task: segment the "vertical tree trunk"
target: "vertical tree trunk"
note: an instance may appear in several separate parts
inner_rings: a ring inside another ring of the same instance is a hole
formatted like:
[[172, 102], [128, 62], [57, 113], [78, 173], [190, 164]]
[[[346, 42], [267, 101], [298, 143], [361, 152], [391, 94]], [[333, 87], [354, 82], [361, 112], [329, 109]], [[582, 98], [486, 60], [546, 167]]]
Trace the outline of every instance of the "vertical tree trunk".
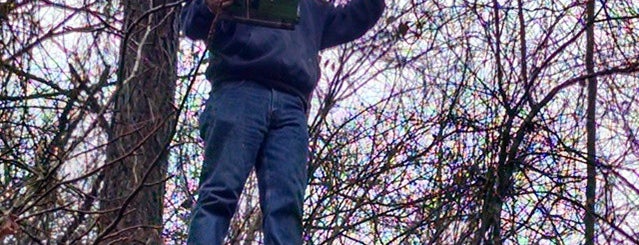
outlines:
[[[475, 237], [472, 243], [477, 244], [486, 243], [484, 244], [498, 245], [502, 244], [502, 232], [501, 215], [503, 208], [504, 201], [512, 185], [511, 176], [514, 169], [512, 160], [508, 160], [508, 153], [511, 147], [511, 133], [514, 115], [511, 115], [511, 110], [510, 105], [506, 105], [507, 114], [505, 118], [505, 123], [501, 126], [499, 142], [499, 153], [498, 160], [495, 166], [489, 169], [486, 175], [487, 182], [484, 186], [485, 189], [480, 220], [480, 226], [475, 233]], [[506, 101], [507, 95], [504, 89], [505, 84], [504, 77], [504, 73], [501, 56], [501, 29], [499, 8], [500, 4], [497, 0], [493, 0], [494, 34], [494, 48], [495, 58], [497, 87], [499, 92], [499, 96]]]
[[[587, 175], [586, 198], [586, 212], [584, 221], [585, 229], [585, 244], [590, 245], [594, 244], [595, 208], [596, 182], [596, 124], [595, 120], [597, 92], [597, 81], [595, 77], [588, 78], [587, 117], [586, 127], [587, 133]], [[587, 40], [586, 47], [586, 65], [587, 73], [591, 75], [594, 73], [594, 47], [595, 43], [594, 38], [594, 14], [595, 0], [589, 0], [587, 3], [587, 25], [586, 36]]]
[[100, 219], [100, 239], [122, 242], [129, 244], [139, 242], [150, 244], [162, 244], [161, 239], [164, 187], [167, 165], [167, 146], [172, 136], [175, 120], [175, 108], [173, 104], [175, 90], [178, 31], [175, 24], [178, 11], [176, 7], [162, 7], [177, 0], [157, 0], [149, 1], [123, 0], [125, 34], [121, 47], [121, 57], [118, 75], [118, 89], [112, 121], [112, 132], [107, 149], [107, 167], [103, 174], [104, 182], [101, 193], [101, 210], [109, 210]]

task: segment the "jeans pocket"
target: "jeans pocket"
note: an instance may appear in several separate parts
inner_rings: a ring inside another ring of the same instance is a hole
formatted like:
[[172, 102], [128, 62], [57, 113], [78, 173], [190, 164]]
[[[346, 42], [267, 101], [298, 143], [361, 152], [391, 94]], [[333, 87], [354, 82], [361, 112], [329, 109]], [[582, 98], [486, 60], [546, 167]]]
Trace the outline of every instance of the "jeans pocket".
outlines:
[[245, 80], [229, 80], [225, 81], [218, 81], [214, 83], [208, 97], [203, 110], [198, 119], [199, 128], [200, 136], [202, 139], [206, 140], [207, 129], [212, 123], [215, 118], [216, 108], [220, 106], [219, 101], [233, 96], [231, 91], [235, 89], [240, 88], [249, 82]]

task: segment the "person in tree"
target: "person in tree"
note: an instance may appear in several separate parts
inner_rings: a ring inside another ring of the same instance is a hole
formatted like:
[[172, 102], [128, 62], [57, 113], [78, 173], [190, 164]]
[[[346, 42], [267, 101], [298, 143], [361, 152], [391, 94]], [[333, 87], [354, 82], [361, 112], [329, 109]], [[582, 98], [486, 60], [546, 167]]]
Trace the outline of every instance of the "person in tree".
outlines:
[[[354, 40], [361, 36], [377, 22], [385, 7], [384, 0], [352, 0], [343, 5], [336, 6], [323, 0], [299, 0], [299, 22], [293, 30], [271, 28], [239, 23], [224, 19], [216, 20], [212, 27], [216, 15], [220, 15], [231, 5], [233, 0], [190, 0], [181, 12], [181, 29], [189, 39], [206, 41], [210, 56], [206, 77], [211, 82], [212, 88], [204, 110], [199, 119], [200, 134], [204, 141], [204, 159], [200, 178], [197, 201], [192, 212], [188, 238], [188, 244], [222, 244], [228, 232], [230, 220], [236, 210], [238, 200], [250, 171], [255, 168], [257, 176], [265, 244], [303, 244], [302, 233], [303, 198], [307, 184], [308, 133], [307, 117], [309, 106], [309, 97], [316, 86], [320, 76], [318, 56], [321, 50]], [[208, 37], [211, 28], [215, 28], [213, 38]]]

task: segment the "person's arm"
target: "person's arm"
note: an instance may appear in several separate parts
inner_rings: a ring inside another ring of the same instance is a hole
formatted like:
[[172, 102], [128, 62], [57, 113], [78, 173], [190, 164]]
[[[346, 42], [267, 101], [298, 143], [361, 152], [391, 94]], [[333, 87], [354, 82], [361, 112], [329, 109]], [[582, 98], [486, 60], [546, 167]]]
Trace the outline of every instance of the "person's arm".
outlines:
[[192, 0], [187, 2], [187, 3], [182, 10], [181, 15], [181, 28], [185, 35], [189, 38], [195, 40], [205, 40], [207, 37], [212, 23], [214, 18], [214, 15], [211, 11], [207, 5], [204, 0]]
[[328, 7], [326, 20], [322, 39], [321, 48], [322, 49], [331, 47], [354, 40], [360, 37], [368, 30], [373, 27], [382, 14], [385, 7], [384, 0], [352, 0], [344, 6], [340, 6], [336, 7], [332, 6]]

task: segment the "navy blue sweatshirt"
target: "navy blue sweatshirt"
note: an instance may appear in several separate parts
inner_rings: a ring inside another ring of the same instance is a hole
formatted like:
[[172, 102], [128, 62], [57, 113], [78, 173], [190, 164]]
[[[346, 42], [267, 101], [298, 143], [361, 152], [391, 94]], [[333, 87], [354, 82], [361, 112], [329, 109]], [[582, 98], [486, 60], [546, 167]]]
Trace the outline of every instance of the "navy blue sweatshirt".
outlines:
[[[375, 24], [380, 17], [385, 7], [384, 0], [352, 0], [346, 5], [336, 7], [321, 0], [300, 0], [300, 21], [293, 30], [277, 29], [243, 24], [225, 20], [219, 20], [213, 41], [208, 44], [210, 54], [210, 64], [206, 72], [207, 78], [214, 83], [227, 80], [252, 80], [308, 98], [315, 87], [320, 76], [318, 54], [320, 50], [328, 48], [351, 41], [361, 36]], [[206, 40], [214, 16], [207, 7], [203, 0], [192, 0], [183, 8], [181, 16], [181, 27], [186, 36], [194, 40]]]

